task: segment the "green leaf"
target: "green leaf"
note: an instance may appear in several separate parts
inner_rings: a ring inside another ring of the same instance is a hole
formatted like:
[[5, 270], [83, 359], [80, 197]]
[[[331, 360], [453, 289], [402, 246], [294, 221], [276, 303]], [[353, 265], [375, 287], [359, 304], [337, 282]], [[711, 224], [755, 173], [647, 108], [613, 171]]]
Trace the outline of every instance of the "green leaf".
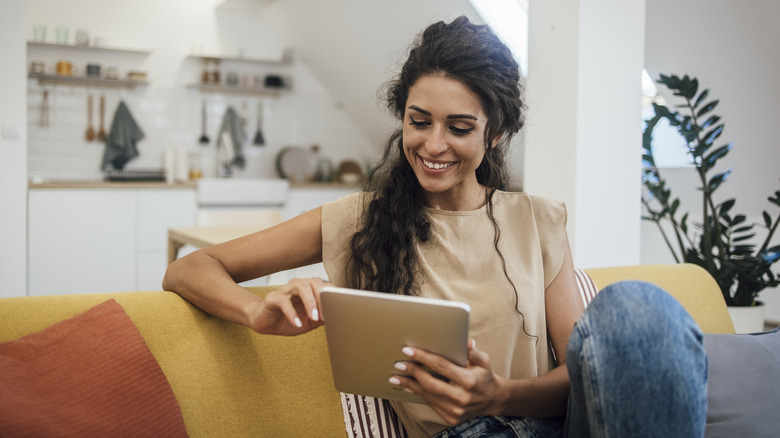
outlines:
[[746, 221], [746, 216], [742, 214], [738, 215], [733, 218], [732, 225], [736, 225]]
[[740, 227], [732, 231], [733, 234], [742, 233], [749, 231], [750, 231], [753, 229], [753, 225], [751, 223], [751, 225]]
[[727, 178], [732, 170], [730, 167], [727, 171], [717, 174], [710, 179], [708, 183], [708, 188], [710, 192], [714, 192]]
[[719, 214], [722, 216], [726, 214], [735, 204], [736, 200], [732, 198], [727, 200], [723, 202], [718, 206]]
[[765, 211], [763, 211], [763, 217], [765, 225], [767, 228], [771, 228], [772, 222], [771, 216]]
[[720, 124], [715, 127], [707, 133], [705, 135], [703, 141], [709, 145], [713, 144], [716, 139], [722, 134], [724, 128], [724, 124]]
[[731, 240], [734, 242], [739, 242], [751, 239], [752, 238], [755, 236], [755, 233], [747, 235], [736, 237]]
[[713, 115], [700, 125], [701, 128], [704, 129], [720, 121], [721, 117], [716, 115]]
[[687, 235], [688, 231], [687, 221], [688, 219], [688, 212], [686, 212], [683, 216], [680, 222], [680, 227], [685, 234]]
[[693, 78], [687, 91], [686, 96], [687, 99], [693, 99], [698, 91], [698, 86], [699, 86], [697, 78]]
[[696, 116], [700, 118], [701, 117], [705, 114], [711, 111], [716, 107], [719, 102], [719, 100], [715, 100], [706, 104], [706, 105], [697, 111]]
[[713, 151], [708, 155], [703, 158], [703, 164], [705, 167], [705, 171], [708, 170], [714, 166], [718, 160], [728, 154], [732, 147], [731, 142]]
[[694, 107], [698, 107], [706, 98], [708, 95], [710, 90], [708, 89], [704, 89], [699, 95], [694, 104]]

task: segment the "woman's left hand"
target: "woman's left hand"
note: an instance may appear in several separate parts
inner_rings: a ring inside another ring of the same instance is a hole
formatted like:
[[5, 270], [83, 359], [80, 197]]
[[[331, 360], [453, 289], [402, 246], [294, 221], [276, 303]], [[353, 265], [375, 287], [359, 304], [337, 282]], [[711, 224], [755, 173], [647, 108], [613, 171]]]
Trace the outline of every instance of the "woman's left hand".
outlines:
[[[476, 349], [474, 340], [470, 338], [468, 362], [467, 367], [462, 367], [438, 355], [412, 347], [404, 347], [403, 352], [410, 360], [396, 362], [396, 368], [406, 375], [393, 375], [389, 382], [403, 388], [419, 396], [441, 416], [451, 426], [471, 418], [482, 415], [501, 415], [501, 404], [504, 397], [504, 379], [494, 374], [491, 369], [488, 354]], [[435, 376], [423, 366], [450, 380], [448, 382]]]

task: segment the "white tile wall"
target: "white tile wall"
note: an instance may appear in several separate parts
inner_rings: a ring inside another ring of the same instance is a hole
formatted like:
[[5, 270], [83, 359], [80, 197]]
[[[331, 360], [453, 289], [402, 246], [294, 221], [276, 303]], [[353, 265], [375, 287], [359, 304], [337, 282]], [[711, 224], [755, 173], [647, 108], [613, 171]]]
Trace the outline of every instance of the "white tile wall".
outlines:
[[[338, 107], [303, 64], [287, 67], [294, 78], [294, 89], [277, 97], [251, 95], [245, 96], [228, 93], [203, 94], [187, 85], [197, 82], [200, 71], [199, 63], [191, 58], [172, 59], [170, 68], [180, 70], [181, 80], [173, 85], [156, 85], [153, 77], [149, 77], [149, 84], [131, 89], [102, 88], [65, 84], [39, 84], [36, 79], [28, 79], [28, 163], [30, 178], [81, 180], [102, 178], [100, 166], [104, 149], [103, 143], [86, 141], [88, 96], [93, 95], [93, 126], [96, 131], [99, 126], [99, 98], [105, 95], [106, 109], [104, 128], [109, 133], [114, 113], [120, 101], [125, 102], [146, 137], [137, 144], [140, 156], [127, 164], [127, 169], [162, 168], [165, 151], [171, 147], [186, 147], [194, 154], [205, 154], [206, 175], [215, 173], [212, 157], [216, 154], [216, 137], [226, 110], [231, 106], [245, 118], [247, 139], [244, 148], [247, 164], [245, 169], [236, 171], [237, 176], [275, 177], [275, 156], [282, 147], [289, 145], [308, 147], [315, 143], [321, 146], [321, 153], [337, 162], [349, 158], [363, 162], [372, 157], [374, 148]], [[262, 147], [251, 145], [257, 126], [257, 108], [260, 101], [263, 105], [263, 129], [266, 145]], [[212, 143], [205, 148], [197, 143], [201, 132], [201, 106], [204, 99], [207, 103], [207, 131]], [[41, 109], [44, 89], [49, 91], [49, 127], [41, 126]], [[54, 65], [56, 58], [49, 53], [48, 64]]]

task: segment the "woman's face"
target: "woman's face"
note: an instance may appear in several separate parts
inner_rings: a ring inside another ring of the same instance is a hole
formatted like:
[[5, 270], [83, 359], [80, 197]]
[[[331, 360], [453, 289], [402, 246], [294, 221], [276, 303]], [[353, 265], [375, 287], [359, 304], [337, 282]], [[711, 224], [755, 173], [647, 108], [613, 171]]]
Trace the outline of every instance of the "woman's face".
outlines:
[[446, 210], [473, 210], [484, 204], [484, 190], [477, 181], [475, 171], [485, 155], [484, 134], [486, 119], [479, 97], [462, 82], [439, 75], [422, 76], [410, 87], [404, 113], [403, 130], [404, 153], [422, 187], [426, 191], [429, 206]]

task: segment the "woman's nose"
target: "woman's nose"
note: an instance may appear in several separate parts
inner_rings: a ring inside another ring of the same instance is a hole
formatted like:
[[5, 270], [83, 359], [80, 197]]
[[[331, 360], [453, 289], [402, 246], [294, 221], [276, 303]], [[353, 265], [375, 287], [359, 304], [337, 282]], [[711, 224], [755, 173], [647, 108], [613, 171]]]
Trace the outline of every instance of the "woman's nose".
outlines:
[[429, 136], [426, 142], [426, 149], [429, 154], [433, 155], [437, 155], [445, 152], [448, 148], [446, 141], [444, 129], [437, 127], [435, 127], [429, 131]]

